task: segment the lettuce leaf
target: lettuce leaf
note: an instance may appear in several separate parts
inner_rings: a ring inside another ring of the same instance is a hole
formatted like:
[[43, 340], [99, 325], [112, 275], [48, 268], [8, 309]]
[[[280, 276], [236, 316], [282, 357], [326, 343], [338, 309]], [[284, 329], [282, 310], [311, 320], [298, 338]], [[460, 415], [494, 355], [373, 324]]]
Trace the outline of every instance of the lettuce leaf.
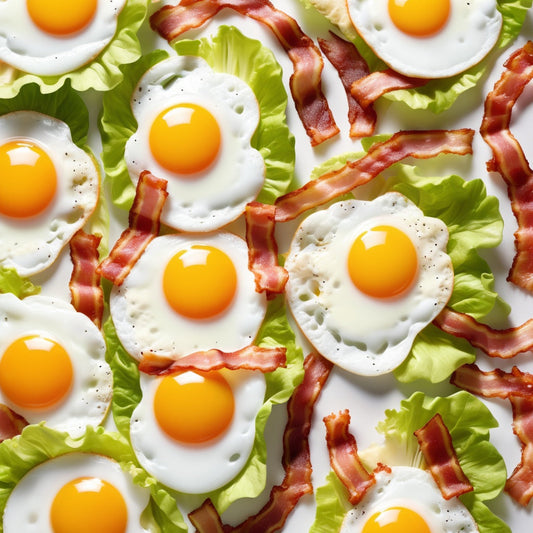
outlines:
[[[442, 417], [451, 434], [454, 447], [463, 470], [474, 487], [474, 492], [459, 497], [475, 519], [481, 533], [491, 533], [495, 531], [503, 533], [510, 533], [510, 528], [501, 520], [493, 514], [483, 502], [497, 497], [503, 489], [507, 476], [506, 466], [502, 457], [489, 440], [490, 430], [498, 425], [495, 419], [483, 402], [465, 391], [460, 391], [450, 396], [431, 398], [420, 392], [416, 392], [409, 398], [402, 401], [399, 410], [387, 410], [385, 419], [378, 423], [377, 429], [384, 437], [384, 447], [396, 449], [400, 448], [404, 452], [405, 464], [419, 466], [420, 460], [419, 447], [413, 432], [421, 427], [438, 412]], [[315, 521], [309, 533], [331, 533], [338, 531], [347, 509], [351, 507], [347, 499], [345, 488], [334, 473], [330, 473], [324, 486], [318, 488], [316, 492], [317, 509]]]
[[[260, 107], [260, 122], [251, 143], [263, 156], [266, 168], [265, 183], [258, 197], [259, 202], [271, 203], [288, 189], [294, 177], [295, 141], [287, 126], [285, 112], [287, 97], [282, 81], [282, 71], [272, 52], [256, 40], [249, 39], [233, 27], [223, 26], [210, 39], [177, 41], [173, 46], [180, 55], [199, 55], [215, 70], [238, 76], [253, 89]], [[156, 51], [143, 57], [135, 63], [124, 67], [124, 81], [113, 90], [103, 96], [103, 111], [100, 123], [103, 146], [102, 158], [107, 180], [110, 184], [112, 202], [120, 208], [129, 209], [133, 200], [135, 191], [123, 157], [127, 140], [138, 128], [130, 107], [130, 100], [135, 86], [145, 71], [168, 56], [167, 52]]]
[[137, 34], [139, 28], [146, 17], [147, 9], [147, 0], [128, 0], [117, 19], [117, 29], [114, 37], [104, 50], [92, 61], [76, 70], [65, 74], [50, 76], [39, 76], [22, 72], [4, 63], [0, 63], [0, 98], [9, 98], [14, 97], [25, 84], [32, 83], [39, 85], [42, 93], [52, 93], [69, 81], [74, 89], [82, 92], [91, 89], [99, 91], [106, 91], [117, 85], [123, 77], [121, 67], [137, 60], [141, 55], [141, 49]]
[[[303, 379], [303, 355], [296, 343], [295, 336], [288, 322], [283, 297], [278, 297], [269, 303], [267, 314], [256, 339], [256, 344], [267, 347], [282, 346], [287, 347], [287, 366], [265, 375], [267, 385], [264, 403], [256, 418], [256, 437], [251, 454], [243, 470], [229, 483], [224, 487], [205, 495], [211, 498], [218, 511], [222, 513], [237, 499], [257, 496], [264, 488], [266, 481], [266, 444], [263, 436], [267, 420], [274, 405], [286, 402], [297, 385]], [[108, 319], [104, 326], [104, 334], [107, 344], [107, 352], [106, 359], [110, 365], [114, 375], [113, 398], [111, 408], [116, 427], [120, 433], [129, 439], [130, 417], [143, 395], [140, 388], [138, 365], [123, 348], [118, 338], [112, 320]]]
[[[143, 525], [153, 532], [186, 533], [187, 527], [173, 497], [153, 478], [140, 467], [127, 440], [117, 432], [106, 432], [103, 427], [89, 427], [83, 436], [73, 439], [68, 434], [51, 429], [41, 424], [27, 426], [19, 436], [0, 443], [0, 514], [2, 514], [10, 494], [17, 483], [30, 469], [51, 458], [72, 452], [86, 452], [104, 455], [117, 461], [125, 472], [129, 473], [136, 484], [149, 489], [151, 494], [149, 505], [142, 515]], [[0, 525], [0, 531], [4, 530]]]
[[40, 288], [27, 279], [20, 277], [14, 268], [0, 267], [0, 293], [12, 293], [21, 299], [31, 295], [37, 294], [40, 292]]

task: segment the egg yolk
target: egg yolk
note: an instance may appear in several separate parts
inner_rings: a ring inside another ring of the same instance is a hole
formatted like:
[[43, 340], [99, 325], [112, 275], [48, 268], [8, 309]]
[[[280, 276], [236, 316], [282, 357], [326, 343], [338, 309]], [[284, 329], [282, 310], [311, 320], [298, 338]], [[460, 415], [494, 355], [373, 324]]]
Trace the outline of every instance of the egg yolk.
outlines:
[[194, 319], [205, 319], [213, 317], [225, 310], [233, 300], [237, 285], [237, 273], [232, 260], [222, 251], [214, 247], [201, 245], [194, 245], [187, 249], [179, 251], [168, 263], [164, 271], [162, 284], [165, 297], [170, 306], [178, 313], [186, 317]]
[[14, 140], [0, 146], [0, 214], [10, 217], [19, 218], [25, 218], [37, 215], [47, 208], [55, 196], [57, 184], [57, 176], [55, 166], [47, 153], [38, 145], [28, 140]]
[[442, 30], [448, 20], [451, 8], [450, 4], [450, 0], [388, 0], [388, 9], [390, 17], [395, 26], [401, 31], [409, 35], [416, 37], [424, 37], [432, 35]]
[[63, 36], [79, 32], [89, 25], [95, 15], [97, 8], [97, 0], [26, 0], [27, 11], [34, 24], [44, 32], [57, 36]]
[[377, 512], [369, 518], [361, 530], [361, 533], [403, 533], [407, 532], [426, 533], [431, 533], [431, 530], [426, 521], [416, 512], [408, 508], [402, 507], [392, 507], [383, 511]]
[[219, 126], [214, 116], [207, 109], [195, 104], [178, 104], [161, 112], [152, 123], [149, 135], [149, 143], [151, 152], [156, 161], [164, 168], [174, 173], [189, 176], [204, 170], [214, 162], [220, 150], [221, 136]]
[[348, 270], [351, 280], [358, 289], [369, 296], [377, 298], [389, 298], [397, 296], [406, 291], [411, 286], [417, 275], [418, 265], [417, 251], [412, 241], [404, 232], [393, 226], [383, 225], [374, 227], [357, 236], [348, 254]]
[[218, 437], [224, 433], [231, 423], [234, 412], [234, 398], [231, 388], [225, 379], [217, 372], [210, 372], [190, 371], [162, 378], [155, 393], [153, 405], [155, 417], [161, 429], [172, 438], [180, 442], [188, 444], [199, 444]]
[[13, 403], [21, 408], [36, 409], [51, 407], [63, 399], [70, 390], [73, 377], [72, 363], [68, 354], [63, 347], [56, 342], [39, 336], [28, 336], [19, 339], [10, 344], [0, 359], [0, 388], [5, 396]]
[[53, 533], [125, 533], [128, 519], [126, 503], [120, 491], [107, 481], [90, 477], [82, 477], [70, 481], [59, 490], [54, 498], [50, 511], [50, 521]]

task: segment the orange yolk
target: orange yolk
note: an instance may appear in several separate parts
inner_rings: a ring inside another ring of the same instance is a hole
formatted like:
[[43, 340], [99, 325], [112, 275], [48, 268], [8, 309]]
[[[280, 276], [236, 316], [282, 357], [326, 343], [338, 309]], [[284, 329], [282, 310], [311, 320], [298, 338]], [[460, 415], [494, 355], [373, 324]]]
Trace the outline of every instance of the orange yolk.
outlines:
[[95, 15], [97, 8], [97, 0], [26, 0], [27, 9], [28, 13], [34, 24], [44, 32], [57, 36], [63, 36], [79, 32], [89, 25]]
[[369, 296], [379, 298], [390, 298], [399, 295], [407, 290], [411, 286], [417, 275], [418, 265], [417, 251], [411, 239], [402, 231], [392, 226], [382, 225], [364, 232], [355, 239], [348, 256], [348, 270], [351, 280], [358, 289]]
[[168, 262], [163, 275], [163, 292], [170, 306], [178, 313], [186, 317], [194, 319], [205, 319], [213, 317], [225, 310], [233, 300], [237, 285], [237, 272], [231, 259], [222, 251], [211, 246], [193, 245], [189, 249], [180, 251]]
[[409, 35], [416, 37], [424, 37], [432, 35], [442, 30], [448, 20], [451, 8], [450, 4], [450, 0], [388, 0], [388, 10], [392, 21], [399, 30]]
[[160, 113], [153, 122], [149, 134], [149, 141], [150, 149], [154, 158], [161, 166], [170, 171], [177, 174], [191, 175], [202, 171], [214, 162], [219, 152], [221, 140], [220, 128], [214, 116], [204, 108], [195, 104], [179, 104], [165, 110]]
[[205, 372], [195, 371], [164, 377], [159, 384], [155, 394], [153, 406], [156, 419], [162, 430], [173, 439], [186, 444], [196, 444], [205, 442], [218, 437], [228, 428], [232, 420], [234, 412], [234, 398], [231, 388], [225, 379], [217, 372]]
[[376, 513], [370, 517], [362, 528], [361, 533], [403, 533], [407, 532], [426, 533], [431, 533], [431, 530], [424, 519], [417, 513], [410, 509], [402, 507], [393, 507]]
[[36, 409], [51, 407], [61, 401], [70, 390], [73, 377], [73, 370], [71, 360], [65, 349], [56, 342], [39, 336], [27, 336], [14, 341], [5, 351], [0, 360], [0, 388], [5, 396], [13, 403], [21, 408]]
[[60, 489], [53, 500], [50, 512], [50, 517], [53, 533], [122, 533], [126, 531], [128, 518], [126, 504], [122, 495], [113, 485], [104, 480], [88, 477], [82, 477], [69, 482]]
[[23, 140], [14, 140], [0, 146], [0, 214], [10, 217], [19, 218], [25, 218], [37, 215], [47, 208], [55, 196], [57, 184], [57, 176], [55, 166], [50, 158], [43, 149], [31, 141]]

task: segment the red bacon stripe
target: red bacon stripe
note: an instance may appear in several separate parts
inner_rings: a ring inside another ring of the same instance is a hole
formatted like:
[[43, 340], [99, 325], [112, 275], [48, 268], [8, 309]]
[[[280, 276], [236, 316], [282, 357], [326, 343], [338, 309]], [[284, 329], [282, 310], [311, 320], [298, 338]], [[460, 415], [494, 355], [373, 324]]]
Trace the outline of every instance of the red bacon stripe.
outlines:
[[104, 297], [103, 290], [101, 286], [101, 277], [97, 272], [99, 260], [99, 255], [98, 248], [101, 237], [85, 233], [82, 229], [75, 233], [70, 242], [70, 255], [73, 267], [69, 285], [72, 303], [76, 310], [88, 316], [96, 325], [99, 329], [101, 327], [104, 307]]
[[197, 532], [204, 533], [224, 533], [229, 530], [223, 525], [220, 517], [216, 509], [210, 499], [206, 499], [201, 506], [189, 513], [188, 516], [192, 524], [196, 529]]
[[442, 419], [441, 415], [437, 413], [421, 428], [414, 432], [419, 444], [420, 449], [425, 459], [431, 474], [438, 486], [444, 498], [448, 500], [474, 490], [470, 482], [464, 473], [457, 457], [449, 431]]
[[458, 130], [402, 131], [395, 134], [386, 141], [373, 145], [365, 156], [358, 160], [349, 162], [339, 170], [329, 172], [318, 178], [307, 183], [302, 187], [279, 198], [276, 202], [276, 221], [281, 222], [292, 220], [307, 210], [322, 205], [335, 198], [350, 191], [356, 187], [367, 183], [393, 164], [409, 157], [424, 159], [436, 156], [442, 153], [452, 153], [460, 155], [471, 154], [474, 131], [470, 129]]
[[121, 285], [151, 240], [158, 235], [160, 227], [160, 217], [163, 206], [168, 194], [166, 190], [167, 181], [154, 176], [148, 171], [142, 171], [137, 184], [135, 197], [129, 213], [129, 228], [124, 230], [108, 256], [99, 266], [97, 271], [104, 277], [117, 285]]
[[23, 428], [29, 424], [24, 418], [13, 411], [4, 404], [0, 404], [0, 443], [15, 436], [20, 434]]
[[212, 18], [223, 8], [230, 8], [242, 15], [247, 16], [267, 26], [273, 33], [287, 53], [293, 65], [293, 73], [290, 78], [290, 88], [297, 111], [313, 146], [317, 145], [336, 135], [339, 131], [321, 87], [321, 75], [323, 68], [323, 62], [320, 52], [314, 43], [301, 29], [295, 19], [275, 8], [269, 0], [183, 0], [176, 6], [164, 6], [150, 17], [151, 27], [170, 43], [188, 29], [199, 27]]

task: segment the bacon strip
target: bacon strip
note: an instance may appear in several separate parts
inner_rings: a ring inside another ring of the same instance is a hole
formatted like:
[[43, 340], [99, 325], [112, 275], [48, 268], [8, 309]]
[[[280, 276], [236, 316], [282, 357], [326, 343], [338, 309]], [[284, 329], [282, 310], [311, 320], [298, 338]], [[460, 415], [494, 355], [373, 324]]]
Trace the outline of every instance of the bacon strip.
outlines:
[[456, 454], [450, 433], [440, 414], [437, 413], [421, 428], [414, 432], [429, 469], [443, 496], [447, 500], [475, 490], [463, 471]]
[[13, 411], [4, 404], [0, 404], [0, 443], [15, 436], [20, 434], [23, 428], [29, 424], [24, 418]]
[[442, 153], [452, 153], [460, 155], [471, 154], [474, 131], [470, 129], [461, 129], [457, 130], [402, 131], [395, 134], [386, 141], [373, 145], [364, 157], [358, 160], [349, 162], [341, 169], [329, 172], [314, 180], [310, 181], [299, 189], [280, 197], [276, 202], [276, 221], [283, 222], [294, 219], [306, 210], [319, 206], [341, 195], [349, 192], [354, 188], [370, 181], [391, 165], [408, 157], [423, 159], [433, 157]]
[[248, 203], [245, 210], [246, 230], [246, 237], [249, 253], [249, 269], [254, 273], [257, 293], [266, 291], [269, 297], [283, 292], [288, 278], [288, 273], [286, 269], [278, 264], [278, 247], [275, 238], [275, 206], [256, 202]]
[[326, 426], [326, 439], [330, 460], [330, 464], [337, 475], [347, 489], [349, 494], [348, 498], [352, 505], [359, 503], [369, 489], [375, 482], [374, 474], [367, 471], [359, 459], [356, 441], [354, 437], [349, 431], [350, 415], [347, 409], [336, 414], [332, 413], [324, 418], [324, 422]]
[[99, 260], [98, 246], [102, 237], [85, 233], [82, 229], [75, 233], [70, 242], [70, 255], [73, 267], [69, 285], [72, 303], [75, 309], [89, 317], [99, 329], [101, 327], [104, 307], [104, 296], [101, 284], [101, 277], [97, 271]]
[[369, 107], [380, 97], [389, 92], [401, 89], [408, 89], [420, 87], [424, 85], [429, 81], [429, 79], [409, 77], [396, 72], [390, 68], [383, 71], [377, 71], [359, 79], [354, 81], [350, 88], [351, 94], [359, 103], [364, 108]]
[[515, 256], [507, 279], [516, 285], [533, 292], [533, 204], [531, 200], [533, 193], [533, 172], [519, 143], [509, 129], [513, 107], [524, 88], [533, 77], [533, 42], [529, 41], [521, 48], [514, 52], [504, 64], [505, 71], [485, 100], [485, 109], [480, 131], [484, 139], [492, 149], [493, 157], [487, 164], [487, 170], [499, 172], [506, 183], [513, 213], [517, 220], [518, 228], [515, 234]]
[[372, 135], [374, 132], [377, 119], [376, 113], [372, 106], [367, 104], [362, 105], [358, 98], [353, 96], [351, 90], [353, 83], [368, 76], [370, 72], [366, 62], [352, 43], [341, 38], [334, 33], [330, 31], [330, 37], [328, 40], [319, 38], [318, 41], [320, 48], [330, 62], [337, 71], [346, 93], [348, 104], [348, 118], [350, 125], [350, 137], [355, 138], [359, 138]]
[[210, 371], [225, 368], [232, 370], [240, 369], [259, 370], [263, 372], [271, 372], [286, 365], [286, 348], [278, 347], [269, 348], [251, 345], [240, 350], [232, 352], [223, 352], [217, 349], [197, 352], [178, 358], [160, 356], [149, 352], [143, 353], [138, 369], [148, 374], [162, 376], [171, 375], [179, 371], [192, 370]]
[[201, 506], [189, 513], [188, 516], [192, 524], [196, 529], [197, 532], [202, 533], [225, 533], [230, 530], [228, 526], [224, 526], [218, 513], [211, 500], [208, 498], [203, 502]]
[[160, 227], [160, 216], [168, 194], [166, 190], [167, 181], [154, 176], [148, 171], [142, 171], [137, 184], [135, 197], [129, 213], [129, 228], [124, 230], [108, 256], [98, 267], [97, 272], [118, 286], [122, 284], [124, 280], [140, 257], [151, 240], [158, 235]]
[[301, 29], [295, 19], [275, 8], [269, 0], [182, 0], [177, 6], [164, 6], [150, 17], [151, 27], [170, 43], [187, 30], [199, 27], [208, 21], [224, 8], [230, 8], [242, 15], [247, 16], [267, 26], [273, 33], [287, 53], [293, 64], [293, 73], [290, 79], [290, 88], [297, 111], [313, 146], [317, 145], [334, 136], [339, 132], [321, 87], [321, 76], [323, 68], [323, 62], [320, 52], [314, 43]]
[[469, 315], [455, 311], [446, 307], [434, 320], [434, 324], [447, 333], [466, 339], [473, 346], [482, 350], [488, 355], [505, 359], [513, 357], [520, 353], [529, 351], [533, 349], [533, 319], [530, 319], [519, 326], [505, 329], [497, 330], [479, 322]]

